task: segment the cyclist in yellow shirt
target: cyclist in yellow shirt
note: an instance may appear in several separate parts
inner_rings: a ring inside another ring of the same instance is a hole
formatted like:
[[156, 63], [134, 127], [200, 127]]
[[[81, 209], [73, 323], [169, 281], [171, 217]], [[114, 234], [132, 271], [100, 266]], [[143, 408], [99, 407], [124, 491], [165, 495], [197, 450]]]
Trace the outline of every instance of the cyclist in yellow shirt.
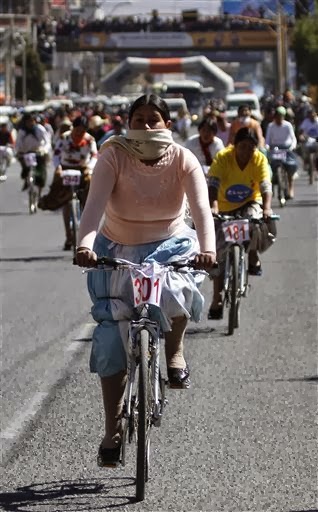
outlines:
[[[227, 147], [219, 152], [214, 159], [208, 174], [208, 182], [210, 203], [213, 213], [221, 213], [231, 215], [249, 216], [256, 218], [268, 218], [272, 213], [271, 205], [272, 193], [270, 171], [266, 156], [257, 149], [258, 140], [255, 132], [248, 128], [241, 128], [235, 135], [234, 144]], [[223, 314], [221, 291], [223, 284], [223, 276], [214, 278], [213, 297], [208, 316], [211, 319], [221, 319]], [[249, 274], [258, 276], [262, 274], [262, 269], [259, 257], [258, 250], [264, 251], [269, 245], [264, 240], [258, 247], [249, 251]], [[217, 250], [222, 250], [223, 234], [221, 229], [217, 229]], [[222, 254], [218, 252], [218, 261], [222, 260]], [[267, 232], [261, 234], [266, 236]]]

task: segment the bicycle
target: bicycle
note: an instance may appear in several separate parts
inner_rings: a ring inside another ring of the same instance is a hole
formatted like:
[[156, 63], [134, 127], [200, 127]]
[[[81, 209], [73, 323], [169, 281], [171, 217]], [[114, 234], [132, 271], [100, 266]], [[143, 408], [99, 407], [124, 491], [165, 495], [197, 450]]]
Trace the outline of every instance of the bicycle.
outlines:
[[[127, 381], [122, 415], [123, 423], [123, 432], [121, 448], [121, 464], [125, 466], [126, 456], [126, 445], [132, 443], [135, 438], [137, 446], [136, 463], [136, 501], [144, 501], [145, 493], [145, 485], [149, 478], [150, 456], [150, 436], [151, 428], [160, 426], [166, 404], [165, 391], [166, 382], [162, 375], [160, 364], [160, 326], [159, 321], [151, 319], [151, 310], [153, 306], [159, 308], [162, 285], [165, 273], [171, 271], [188, 272], [195, 267], [193, 262], [184, 260], [164, 263], [146, 263], [138, 264], [122, 259], [102, 257], [97, 259], [96, 268], [83, 270], [87, 272], [96, 270], [129, 270], [134, 292], [134, 317], [129, 323], [127, 347]], [[205, 271], [197, 270], [196, 272], [208, 275]]]
[[285, 164], [287, 160], [287, 151], [285, 147], [276, 146], [271, 148], [269, 155], [269, 161], [272, 168], [273, 174], [272, 183], [274, 192], [274, 186], [278, 185], [277, 186], [277, 194], [280, 205], [282, 208], [286, 203], [288, 192], [288, 181], [287, 174], [284, 163]]
[[29, 170], [27, 178], [28, 194], [28, 198], [29, 214], [33, 214], [37, 212], [37, 199], [38, 195], [36, 190], [35, 179], [36, 181], [37, 160], [37, 156], [35, 152], [23, 153], [23, 158], [26, 166]]
[[314, 182], [314, 177], [317, 173], [318, 151], [318, 138], [316, 138], [308, 137], [307, 142], [307, 146], [309, 153], [309, 166], [308, 171], [309, 179], [309, 183], [311, 186]]
[[[213, 216], [221, 222], [225, 241], [225, 264], [223, 286], [223, 307], [228, 307], [228, 335], [233, 335], [235, 329], [239, 327], [240, 323], [240, 311], [241, 299], [248, 296], [249, 287], [247, 263], [246, 258], [250, 242], [250, 224], [259, 225], [267, 221], [260, 219], [228, 215], [214, 214]], [[279, 220], [280, 216], [274, 214], [270, 216], [270, 220]]]
[[5, 146], [0, 146], [0, 182], [5, 182], [7, 179], [6, 171], [7, 171], [8, 164], [8, 160], [7, 147]]
[[70, 187], [71, 193], [71, 197], [69, 202], [70, 206], [70, 231], [72, 234], [72, 242], [73, 252], [74, 258], [76, 255], [76, 248], [77, 244], [78, 234], [81, 212], [81, 205], [80, 200], [78, 196], [78, 192], [81, 182], [82, 174], [80, 170], [70, 169], [66, 169], [61, 171], [62, 182], [64, 186]]

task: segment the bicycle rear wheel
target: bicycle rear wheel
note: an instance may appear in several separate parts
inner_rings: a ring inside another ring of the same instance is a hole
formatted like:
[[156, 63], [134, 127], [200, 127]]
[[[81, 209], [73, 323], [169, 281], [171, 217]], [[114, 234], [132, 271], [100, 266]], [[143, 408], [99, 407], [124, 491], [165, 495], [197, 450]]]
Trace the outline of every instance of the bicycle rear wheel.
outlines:
[[144, 329], [139, 332], [140, 338], [140, 352], [139, 371], [138, 394], [138, 401], [137, 406], [138, 414], [137, 437], [137, 456], [136, 479], [136, 501], [143, 501], [145, 494], [145, 484], [148, 479], [149, 449], [150, 414], [148, 396], [150, 391], [149, 387], [149, 332]]
[[230, 266], [229, 289], [229, 305], [228, 328], [228, 334], [232, 335], [236, 326], [237, 322], [237, 314], [238, 294], [239, 278], [238, 274], [239, 264], [239, 251], [240, 249], [238, 245], [234, 245], [231, 247], [230, 258]]

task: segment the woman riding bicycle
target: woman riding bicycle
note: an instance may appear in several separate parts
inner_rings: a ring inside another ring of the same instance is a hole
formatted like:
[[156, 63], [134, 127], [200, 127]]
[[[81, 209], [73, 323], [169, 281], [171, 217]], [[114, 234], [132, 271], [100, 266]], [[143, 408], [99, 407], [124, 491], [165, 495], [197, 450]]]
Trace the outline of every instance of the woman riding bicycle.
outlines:
[[[170, 114], [166, 102], [156, 95], [143, 95], [132, 104], [129, 114], [129, 129], [126, 135], [113, 136], [103, 144], [93, 175], [87, 200], [81, 220], [76, 260], [80, 267], [93, 267], [98, 256], [121, 257], [138, 263], [145, 260], [162, 262], [173, 259], [194, 257], [198, 268], [209, 269], [215, 261], [215, 247], [214, 224], [209, 205], [207, 187], [200, 163], [191, 151], [174, 142], [172, 136]], [[93, 304], [92, 314], [98, 325], [94, 331], [90, 365], [91, 371], [100, 375], [106, 419], [104, 438], [99, 449], [99, 465], [106, 465], [119, 460], [121, 439], [121, 416], [126, 377], [126, 357], [124, 345], [127, 337], [127, 326], [133, 312], [133, 291], [126, 272], [89, 272], [88, 287]], [[164, 303], [162, 309], [172, 328], [165, 333], [165, 346], [169, 383], [176, 388], [186, 388], [190, 386], [189, 369], [183, 355], [183, 339], [188, 319], [199, 320], [203, 305], [203, 298], [192, 275], [176, 274], [167, 278], [162, 297]], [[184, 222], [185, 214], [186, 194], [191, 208], [197, 231], [192, 230]], [[98, 233], [101, 217], [105, 212], [104, 221]]]
[[[272, 191], [270, 172], [267, 159], [263, 153], [257, 149], [258, 139], [254, 131], [247, 128], [241, 128], [235, 135], [234, 144], [220, 151], [214, 159], [208, 175], [209, 195], [212, 211], [216, 214], [220, 213], [245, 217], [260, 218], [268, 218], [272, 213], [271, 205]], [[208, 318], [217, 320], [222, 318], [223, 314], [222, 295], [223, 275], [213, 278], [213, 298], [209, 309]], [[265, 250], [266, 244], [264, 240], [259, 246], [249, 250], [249, 274], [259, 276], [263, 273], [257, 249]], [[223, 241], [221, 226], [217, 228], [217, 239], [218, 261], [222, 259], [220, 252]], [[261, 236], [267, 236], [266, 232]]]

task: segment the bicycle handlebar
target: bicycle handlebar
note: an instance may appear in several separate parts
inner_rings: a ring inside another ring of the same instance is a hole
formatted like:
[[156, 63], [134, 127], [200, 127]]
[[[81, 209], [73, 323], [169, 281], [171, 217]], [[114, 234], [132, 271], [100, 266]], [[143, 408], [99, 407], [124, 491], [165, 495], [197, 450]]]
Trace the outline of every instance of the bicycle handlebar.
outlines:
[[[110, 258], [105, 256], [96, 259], [95, 265], [93, 269], [99, 266], [107, 266], [114, 270], [122, 269], [137, 268], [142, 268], [142, 264], [131, 262], [131, 261], [119, 258]], [[199, 272], [204, 272], [206, 271], [196, 269], [196, 264], [194, 259], [182, 260], [168, 262], [156, 262], [159, 266], [169, 268], [172, 270], [178, 271], [187, 268], [195, 270]], [[211, 268], [217, 269], [220, 267], [216, 261]], [[77, 266], [76, 258], [73, 259], [73, 264]]]
[[266, 219], [262, 218], [259, 219], [251, 217], [244, 217], [239, 215], [213, 214], [213, 217], [218, 220], [222, 221], [233, 220], [247, 220], [252, 223], [257, 224], [261, 224], [264, 222], [268, 219], [273, 220], [280, 220], [280, 215], [278, 214], [273, 214], [271, 215]]
[[[102, 258], [97, 258], [96, 262], [96, 266], [101, 265], [111, 266], [115, 270], [119, 268], [140, 268], [143, 264], [134, 263], [128, 260], [118, 258], [100, 257]], [[157, 262], [159, 266], [164, 267], [171, 268], [177, 271], [184, 268], [190, 268], [196, 270], [196, 264], [194, 259], [188, 260], [182, 260], [167, 262]], [[214, 263], [212, 268], [218, 268], [218, 263]]]

